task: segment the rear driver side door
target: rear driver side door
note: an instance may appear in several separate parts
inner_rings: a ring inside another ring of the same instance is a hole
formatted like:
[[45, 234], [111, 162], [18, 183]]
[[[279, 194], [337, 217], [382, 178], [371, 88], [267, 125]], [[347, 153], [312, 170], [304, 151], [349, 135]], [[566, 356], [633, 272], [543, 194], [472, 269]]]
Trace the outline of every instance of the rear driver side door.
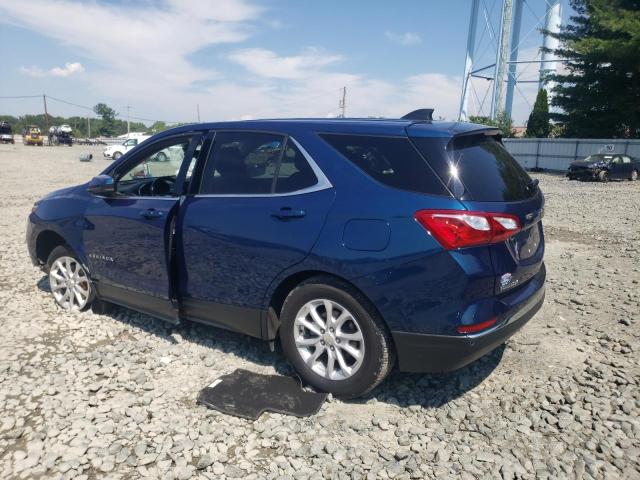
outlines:
[[279, 273], [304, 259], [316, 241], [334, 197], [334, 188], [301, 145], [292, 138], [282, 134], [240, 131], [216, 132], [211, 151], [204, 168], [200, 185], [185, 200], [178, 213], [177, 252], [181, 306], [186, 317], [258, 337], [264, 336], [261, 330], [261, 316], [266, 290]]

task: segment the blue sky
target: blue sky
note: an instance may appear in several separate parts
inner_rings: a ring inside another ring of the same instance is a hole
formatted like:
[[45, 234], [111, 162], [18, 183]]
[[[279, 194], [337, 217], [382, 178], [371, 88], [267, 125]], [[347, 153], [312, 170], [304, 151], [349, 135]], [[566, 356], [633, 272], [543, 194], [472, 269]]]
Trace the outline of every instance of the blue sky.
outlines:
[[[195, 121], [197, 104], [203, 120], [296, 116], [336, 116], [340, 87], [347, 86], [347, 115], [352, 116], [399, 116], [415, 108], [432, 106], [438, 115], [450, 119], [457, 117], [470, 7], [470, 0], [374, 1], [345, 1], [171, 0], [84, 2], [69, 0], [1, 0], [0, 13], [0, 96], [42, 94], [80, 105], [105, 102], [123, 114], [129, 104], [132, 116], [170, 121]], [[536, 18], [544, 15], [544, 0], [527, 0], [523, 20], [522, 35], [531, 32], [523, 41], [521, 59], [535, 59], [541, 35], [535, 29]], [[40, 113], [41, 99], [0, 99], [0, 114]], [[516, 124], [526, 119], [535, 95], [535, 85], [525, 83], [513, 106]], [[90, 111], [50, 99], [49, 112], [62, 115], [91, 115]], [[496, 28], [501, 0], [484, 0]], [[478, 105], [486, 90], [486, 81], [474, 81]], [[485, 53], [478, 64], [491, 62], [492, 49], [479, 46]], [[523, 73], [523, 78], [536, 79], [537, 73], [535, 65]], [[487, 29], [484, 36], [485, 47], [492, 41]]]

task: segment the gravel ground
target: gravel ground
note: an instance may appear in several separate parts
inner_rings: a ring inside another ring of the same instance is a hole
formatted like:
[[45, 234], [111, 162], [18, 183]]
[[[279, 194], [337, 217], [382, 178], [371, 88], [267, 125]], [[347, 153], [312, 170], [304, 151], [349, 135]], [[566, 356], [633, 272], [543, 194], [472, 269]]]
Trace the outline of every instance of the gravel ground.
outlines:
[[537, 174], [546, 195], [547, 300], [541, 312], [503, 347], [459, 372], [442, 376], [395, 373], [366, 400], [346, 402], [329, 399], [316, 417], [302, 419], [267, 413], [254, 423], [216, 413], [196, 404], [197, 391], [213, 379], [239, 367], [263, 373], [291, 372], [283, 357], [259, 341], [193, 323], [175, 327], [120, 307], [108, 315], [65, 313], [53, 304], [44, 274], [31, 266], [24, 241], [25, 221], [33, 202], [48, 191], [85, 181], [107, 165], [96, 148], [91, 164], [76, 160], [87, 147], [32, 147], [0, 145], [0, 228], [0, 318], [3, 328], [0, 356], [0, 478], [112, 479], [145, 477], [169, 479], [258, 478], [640, 478], [640, 405], [638, 339], [640, 332], [640, 181], [603, 184], [572, 182], [553, 174]]

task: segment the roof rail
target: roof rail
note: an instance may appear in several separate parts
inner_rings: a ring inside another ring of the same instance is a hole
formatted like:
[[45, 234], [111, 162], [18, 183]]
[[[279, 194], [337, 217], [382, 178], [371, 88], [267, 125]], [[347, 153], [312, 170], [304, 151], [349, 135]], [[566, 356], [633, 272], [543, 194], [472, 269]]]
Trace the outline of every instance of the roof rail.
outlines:
[[432, 116], [434, 109], [432, 108], [424, 108], [422, 109], [418, 109], [411, 112], [400, 118], [402, 119], [409, 120], [422, 121], [426, 121], [430, 122], [433, 120]]

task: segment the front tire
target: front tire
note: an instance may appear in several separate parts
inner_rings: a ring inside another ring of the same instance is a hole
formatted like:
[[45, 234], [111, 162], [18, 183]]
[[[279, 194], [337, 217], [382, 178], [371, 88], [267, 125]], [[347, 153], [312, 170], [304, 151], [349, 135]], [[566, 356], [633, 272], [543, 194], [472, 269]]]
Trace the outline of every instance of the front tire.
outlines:
[[115, 160], [118, 160], [122, 155], [123, 154], [119, 152], [115, 152], [112, 157], [114, 161]]
[[69, 311], [80, 311], [84, 310], [90, 306], [95, 297], [95, 290], [86, 269], [71, 250], [64, 246], [59, 246], [54, 248], [48, 258], [47, 263], [49, 275], [49, 281], [52, 295], [56, 303], [62, 308]]
[[604, 170], [603, 170], [598, 173], [598, 177], [599, 181], [604, 183], [608, 182], [609, 178], [608, 172]]
[[304, 380], [318, 390], [328, 392], [343, 398], [351, 398], [365, 395], [376, 387], [389, 373], [395, 361], [391, 338], [380, 317], [364, 296], [345, 283], [331, 277], [315, 277], [304, 282], [290, 292], [283, 305], [281, 315], [280, 337], [285, 355], [298, 373]]
[[629, 180], [632, 181], [637, 181], [638, 177], [638, 172], [637, 170], [633, 170], [631, 173]]

